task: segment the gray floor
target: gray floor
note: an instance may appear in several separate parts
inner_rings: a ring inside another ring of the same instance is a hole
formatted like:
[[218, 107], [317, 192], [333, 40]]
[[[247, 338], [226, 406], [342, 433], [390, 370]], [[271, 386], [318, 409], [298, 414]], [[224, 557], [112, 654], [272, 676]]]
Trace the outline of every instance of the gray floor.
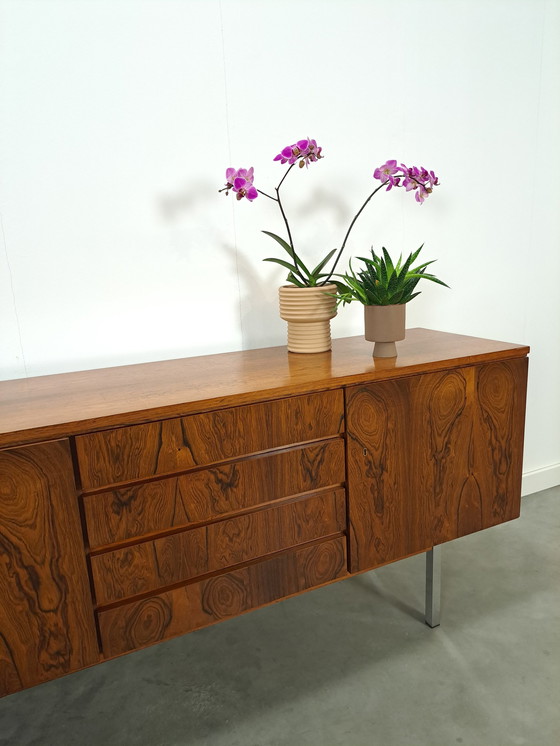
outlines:
[[423, 623], [424, 563], [422, 555], [337, 584], [0, 700], [0, 746], [85, 746], [199, 746], [405, 746], [500, 746], [504, 745], [553, 746], [560, 745], [560, 486], [523, 499], [522, 519], [443, 546], [442, 627], [432, 631]]

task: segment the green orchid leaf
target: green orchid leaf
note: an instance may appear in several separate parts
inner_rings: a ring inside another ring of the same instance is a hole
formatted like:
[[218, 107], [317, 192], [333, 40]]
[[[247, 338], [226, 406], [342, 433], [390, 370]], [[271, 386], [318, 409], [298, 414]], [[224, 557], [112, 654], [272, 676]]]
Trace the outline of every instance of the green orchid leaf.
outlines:
[[305, 265], [297, 255], [293, 247], [282, 238], [276, 234], [269, 231], [263, 230], [262, 232], [274, 239], [290, 256], [298, 267], [299, 274], [306, 275], [309, 279], [310, 273]]
[[301, 280], [301, 279], [297, 277], [292, 273], [290, 272], [287, 277], [287, 282], [294, 285], [298, 287], [306, 287], [306, 283]]
[[291, 245], [278, 235], [268, 231], [264, 230], [262, 232], [274, 239], [295, 261], [294, 251]]
[[310, 274], [313, 276], [318, 276], [318, 275], [335, 253], [336, 253], [337, 249], [336, 248], [329, 252], [326, 256], [315, 268]]
[[286, 261], [281, 259], [275, 258], [264, 258], [263, 261], [275, 263], [280, 265], [297, 274], [299, 274], [298, 268]]

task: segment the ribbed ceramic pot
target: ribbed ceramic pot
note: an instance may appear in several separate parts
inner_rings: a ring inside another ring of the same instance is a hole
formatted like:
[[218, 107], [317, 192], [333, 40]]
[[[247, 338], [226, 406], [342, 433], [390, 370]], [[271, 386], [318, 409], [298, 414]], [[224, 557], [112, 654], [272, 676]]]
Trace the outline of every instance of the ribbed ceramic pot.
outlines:
[[397, 351], [395, 342], [405, 338], [406, 304], [384, 306], [376, 305], [364, 306], [365, 339], [374, 342], [373, 357], [397, 357]]
[[337, 290], [336, 284], [329, 284], [324, 286], [302, 288], [291, 285], [279, 287], [280, 317], [288, 322], [288, 339], [287, 344], [289, 352], [302, 353], [314, 353], [327, 351], [331, 349], [330, 319], [336, 316], [336, 301], [333, 296]]

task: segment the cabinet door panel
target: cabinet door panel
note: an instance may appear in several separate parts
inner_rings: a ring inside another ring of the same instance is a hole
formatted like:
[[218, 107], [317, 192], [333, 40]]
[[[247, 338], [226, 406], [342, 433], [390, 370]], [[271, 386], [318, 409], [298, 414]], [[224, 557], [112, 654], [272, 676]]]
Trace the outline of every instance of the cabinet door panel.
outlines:
[[478, 405], [473, 430], [474, 442], [487, 444], [484, 448], [478, 449], [475, 467], [481, 483], [485, 474], [492, 475], [492, 482], [487, 491], [488, 497], [483, 504], [483, 526], [487, 527], [517, 518], [520, 514], [520, 506], [526, 395], [528, 361], [526, 358], [507, 362], [489, 364], [476, 369], [475, 381]]
[[425, 493], [416, 490], [411, 469], [411, 426], [414, 416], [408, 385], [406, 381], [386, 381], [348, 389], [347, 401], [348, 492], [350, 527], [350, 570], [354, 572], [386, 563], [429, 547], [430, 526]]
[[[448, 374], [434, 374], [432, 392], [432, 408], [440, 413], [439, 417], [425, 417], [424, 439], [430, 441], [430, 449], [423, 455], [430, 459], [427, 482], [422, 487], [433, 501], [433, 545], [438, 544], [517, 518], [520, 512], [523, 440], [527, 371], [527, 359], [518, 359], [462, 369]], [[437, 422], [446, 423], [446, 416], [453, 421], [438, 441], [442, 428], [437, 426]], [[448, 405], [435, 403], [443, 393]], [[422, 387], [419, 383], [414, 389], [418, 397]], [[426, 470], [415, 465], [419, 474], [426, 474]], [[464, 381], [464, 388], [459, 383], [461, 377]], [[442, 379], [436, 383], [436, 375]]]
[[411, 424], [411, 436], [408, 446], [409, 468], [414, 475], [411, 487], [423, 495], [424, 505], [428, 518], [429, 531], [427, 537], [428, 547], [482, 528], [481, 489], [479, 481], [473, 473], [474, 457], [473, 425], [474, 387], [474, 371], [470, 367], [453, 371], [416, 377], [408, 382], [407, 386], [415, 414]]
[[527, 364], [525, 357], [511, 360], [353, 387], [347, 391], [348, 473], [351, 571], [355, 572], [395, 560], [449, 540], [519, 517]]
[[73, 474], [68, 442], [61, 440], [30, 446], [0, 451], [0, 695], [45, 681], [96, 662], [99, 657]]

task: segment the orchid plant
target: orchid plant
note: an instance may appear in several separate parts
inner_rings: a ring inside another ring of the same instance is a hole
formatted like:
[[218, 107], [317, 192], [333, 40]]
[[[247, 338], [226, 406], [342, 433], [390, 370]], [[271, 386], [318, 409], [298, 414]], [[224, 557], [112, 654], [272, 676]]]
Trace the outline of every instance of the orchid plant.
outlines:
[[[374, 195], [384, 187], [389, 191], [394, 187], [404, 188], [407, 192], [413, 191], [417, 202], [421, 205], [439, 183], [433, 171], [428, 171], [424, 168], [408, 167], [404, 164], [398, 166], [396, 160], [390, 160], [373, 171], [373, 178], [381, 182], [367, 198], [352, 219], [340, 246], [329, 251], [312, 270], [308, 268], [297, 251], [281, 197], [280, 190], [296, 163], [299, 168], [307, 167], [323, 158], [322, 148], [318, 146], [316, 140], [307, 138], [285, 147], [273, 159], [283, 165], [288, 164], [288, 168], [274, 190], [274, 196], [254, 186], [254, 168], [244, 169], [227, 168], [226, 173], [226, 184], [220, 191], [228, 195], [232, 190], [238, 200], [246, 199], [252, 203], [260, 194], [277, 203], [286, 228], [287, 240], [270, 231], [262, 231], [275, 240], [287, 254], [288, 258], [267, 257], [263, 260], [281, 265], [288, 270], [287, 282], [299, 287], [312, 287], [325, 285], [331, 281], [352, 230], [358, 218]], [[332, 259], [332, 265], [327, 272], [326, 268]]]

